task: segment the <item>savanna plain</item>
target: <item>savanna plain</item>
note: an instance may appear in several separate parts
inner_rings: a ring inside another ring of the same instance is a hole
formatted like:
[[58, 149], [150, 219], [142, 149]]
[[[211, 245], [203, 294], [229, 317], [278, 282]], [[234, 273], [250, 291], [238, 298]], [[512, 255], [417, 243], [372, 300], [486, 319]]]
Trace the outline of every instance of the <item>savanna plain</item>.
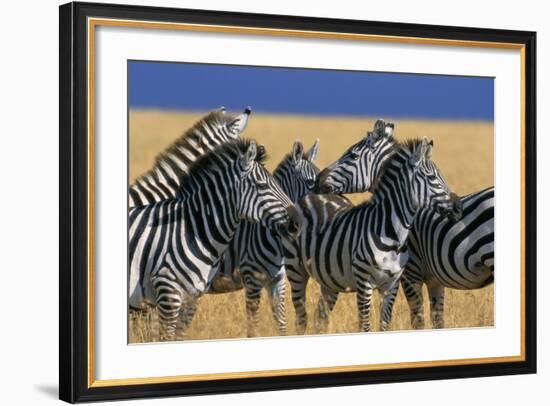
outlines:
[[[433, 158], [453, 191], [459, 195], [464, 195], [493, 185], [494, 145], [493, 126], [492, 122], [474, 121], [436, 121], [382, 118], [396, 122], [395, 135], [398, 140], [425, 136], [434, 140]], [[294, 141], [300, 138], [307, 150], [318, 137], [320, 148], [316, 164], [321, 170], [335, 160], [350, 146], [372, 129], [376, 117], [325, 117], [259, 114], [253, 112], [243, 135], [265, 145], [269, 158], [265, 166], [272, 171], [292, 147]], [[166, 148], [206, 113], [172, 112], [149, 110], [132, 110], [129, 115], [129, 183], [152, 167], [156, 156]], [[246, 314], [243, 290], [231, 293], [201, 296], [197, 312], [185, 338], [192, 340], [239, 338], [246, 337]], [[489, 286], [479, 290], [463, 291], [446, 289], [445, 310], [446, 328], [482, 327], [494, 325], [494, 286]], [[357, 332], [357, 307], [354, 293], [341, 294], [330, 319], [328, 334]], [[129, 343], [158, 341], [158, 319], [154, 311], [147, 313], [130, 313], [129, 318]], [[392, 330], [410, 330], [409, 308], [401, 288], [393, 310]], [[260, 336], [277, 336], [277, 330], [273, 322], [266, 292], [262, 292], [259, 332]], [[315, 334], [312, 320], [319, 292], [318, 284], [310, 278], [307, 294], [307, 309], [311, 319], [306, 334]], [[288, 335], [295, 335], [293, 306], [290, 297], [290, 286], [287, 286], [287, 305]], [[378, 298], [376, 294], [372, 315], [374, 331], [377, 327], [378, 313]], [[428, 295], [425, 289], [424, 293], [426, 321], [426, 328], [430, 328]], [[366, 193], [349, 196], [355, 204], [363, 201], [370, 196]]]

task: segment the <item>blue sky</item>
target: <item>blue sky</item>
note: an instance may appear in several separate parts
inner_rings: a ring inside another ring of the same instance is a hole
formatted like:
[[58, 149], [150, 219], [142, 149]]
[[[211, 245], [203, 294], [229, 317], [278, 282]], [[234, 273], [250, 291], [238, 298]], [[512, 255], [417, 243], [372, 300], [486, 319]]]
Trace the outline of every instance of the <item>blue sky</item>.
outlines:
[[494, 78], [345, 71], [200, 64], [160, 62], [128, 61], [129, 108], [207, 111], [223, 106], [230, 110], [239, 111], [249, 105], [254, 112], [285, 114], [359, 116], [377, 116], [389, 118], [417, 118], [471, 120], [493, 120], [494, 110]]

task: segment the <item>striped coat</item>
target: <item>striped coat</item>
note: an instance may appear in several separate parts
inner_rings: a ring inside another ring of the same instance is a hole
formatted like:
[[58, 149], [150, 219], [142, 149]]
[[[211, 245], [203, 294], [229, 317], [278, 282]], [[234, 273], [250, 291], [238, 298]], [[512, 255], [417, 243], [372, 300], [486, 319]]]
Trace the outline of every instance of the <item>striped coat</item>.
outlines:
[[[216, 268], [234, 234], [241, 219], [259, 222], [280, 233], [292, 235], [299, 231], [300, 222], [292, 203], [263, 166], [264, 149], [258, 150], [255, 142], [238, 140], [226, 143], [203, 156], [190, 167], [188, 173], [181, 181], [181, 186], [176, 197], [152, 205], [134, 208], [129, 212], [130, 232], [129, 238], [130, 270], [129, 302], [132, 307], [141, 307], [148, 303], [156, 305], [159, 312], [162, 339], [174, 339], [177, 325], [186, 325], [185, 307], [207, 290], [216, 273]], [[217, 196], [226, 196], [222, 201]]]
[[444, 288], [467, 290], [481, 288], [494, 281], [494, 187], [461, 197], [458, 210], [460, 214], [460, 219], [452, 219], [440, 215], [430, 208], [422, 209], [414, 221], [409, 241], [410, 258], [406, 266], [401, 282], [411, 310], [411, 323], [414, 328], [424, 328], [424, 316], [422, 286], [427, 285], [430, 299], [431, 319], [434, 328], [444, 328]]

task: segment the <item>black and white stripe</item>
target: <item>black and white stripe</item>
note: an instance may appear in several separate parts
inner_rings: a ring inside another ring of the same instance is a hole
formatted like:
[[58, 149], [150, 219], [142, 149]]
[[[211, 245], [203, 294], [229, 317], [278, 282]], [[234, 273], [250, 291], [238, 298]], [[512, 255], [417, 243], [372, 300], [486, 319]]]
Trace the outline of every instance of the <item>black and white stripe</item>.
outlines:
[[179, 189], [181, 176], [187, 173], [189, 167], [203, 154], [230, 140], [238, 139], [246, 127], [251, 110], [247, 107], [243, 113], [235, 116], [227, 113], [223, 107], [210, 113], [197, 122], [160, 155], [156, 159], [154, 167], [135, 181], [129, 188], [129, 208], [146, 205], [158, 202], [174, 197]]
[[[370, 312], [373, 290], [378, 289], [382, 294], [380, 329], [385, 330], [390, 327], [392, 309], [403, 268], [408, 260], [407, 241], [409, 230], [418, 210], [426, 205], [446, 213], [452, 210], [454, 197], [431, 158], [432, 142], [422, 139], [395, 145], [393, 151], [385, 158], [379, 174], [371, 174], [374, 190], [372, 199], [354, 207], [345, 198], [335, 195], [308, 195], [299, 202], [304, 218], [304, 224], [294, 254], [289, 256], [288, 273], [291, 284], [295, 275], [313, 277], [321, 286], [321, 294], [316, 313], [316, 325], [321, 330], [326, 329], [329, 315], [335, 304], [340, 292], [356, 292], [360, 331], [371, 331]], [[293, 298], [297, 312], [297, 330], [303, 333], [307, 322], [305, 311], [301, 310], [303, 298], [295, 294], [304, 283], [300, 280], [298, 285], [293, 287]], [[285, 247], [292, 254], [292, 244], [285, 243]]]
[[[220, 265], [221, 270], [212, 283], [209, 293], [223, 293], [238, 290], [244, 286], [245, 290], [247, 317], [247, 336], [255, 336], [259, 320], [259, 310], [261, 290], [267, 288], [273, 316], [280, 335], [285, 335], [287, 330], [286, 308], [285, 304], [286, 274], [283, 263], [284, 255], [279, 235], [259, 224], [253, 224], [249, 222], [242, 222], [239, 226], [235, 236]], [[304, 153], [303, 144], [299, 141], [295, 142], [291, 153], [286, 155], [274, 171], [273, 176], [290, 199], [295, 203], [302, 197], [314, 191], [316, 178], [319, 171], [313, 162], [317, 156], [319, 144], [318, 139], [308, 152]]]
[[459, 210], [461, 215], [458, 221], [439, 214], [430, 208], [426, 208], [420, 211], [413, 224], [409, 240], [410, 258], [404, 270], [401, 283], [410, 306], [412, 327], [417, 328], [424, 328], [424, 316], [422, 286], [427, 285], [430, 301], [430, 312], [433, 328], [444, 328], [444, 298], [445, 288], [467, 290], [481, 288], [493, 282], [494, 276], [494, 187], [461, 197]]
[[292, 203], [262, 164], [265, 154], [264, 148], [257, 148], [255, 141], [236, 140], [225, 143], [204, 155], [191, 166], [187, 175], [180, 182], [181, 186], [176, 197], [154, 204], [132, 209], [129, 214], [129, 250], [130, 270], [129, 303], [131, 307], [140, 308], [147, 304], [157, 305], [161, 326], [161, 339], [174, 339], [177, 324], [184, 327], [187, 323], [187, 312], [182, 310], [194, 302], [196, 298], [206, 291], [215, 275], [215, 269], [232, 238], [240, 221], [244, 219], [262, 224], [283, 234], [296, 235], [300, 226], [300, 220]]

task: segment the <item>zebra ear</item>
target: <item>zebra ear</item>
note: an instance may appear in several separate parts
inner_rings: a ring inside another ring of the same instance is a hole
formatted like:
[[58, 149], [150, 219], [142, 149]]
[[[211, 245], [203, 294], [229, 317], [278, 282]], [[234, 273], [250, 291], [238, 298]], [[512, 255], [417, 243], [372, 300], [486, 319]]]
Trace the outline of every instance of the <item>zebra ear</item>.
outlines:
[[296, 140], [294, 143], [292, 153], [292, 161], [295, 166], [299, 165], [303, 157], [304, 150], [302, 142], [300, 140]]
[[427, 144], [425, 152], [425, 159], [429, 160], [430, 158], [431, 160], [433, 146], [434, 144], [433, 140], [430, 140]]
[[433, 140], [428, 140], [427, 137], [423, 137], [423, 138], [420, 150], [421, 155], [421, 159], [427, 160], [426, 159], [431, 159], [431, 155], [433, 144]]
[[375, 122], [373, 132], [377, 135], [384, 134], [385, 130], [385, 122], [383, 119], [379, 119]]
[[379, 137], [376, 131], [367, 131], [367, 133], [365, 137], [365, 140], [367, 148], [372, 148], [374, 144], [375, 144]]
[[427, 154], [428, 152], [428, 148], [430, 148], [429, 152], [431, 157], [431, 146], [426, 137], [425, 136], [419, 146], [416, 147], [414, 152], [411, 156], [409, 160], [410, 164], [413, 166], [417, 166], [422, 160], [426, 159]]
[[245, 172], [248, 172], [252, 167], [255, 161], [257, 153], [257, 145], [255, 141], [251, 141], [245, 153], [240, 157], [240, 161], [243, 168]]
[[395, 125], [391, 122], [387, 122], [384, 129], [384, 134], [388, 139], [392, 139], [394, 134]]
[[317, 138], [311, 148], [307, 151], [306, 155], [309, 162], [314, 162], [317, 157], [317, 156], [319, 149], [319, 144], [320, 142], [318, 138]]
[[385, 122], [383, 119], [379, 119], [375, 122], [374, 126], [373, 131], [368, 131], [366, 136], [367, 142], [368, 147], [371, 147], [373, 144], [375, 142], [382, 137], [385, 133]]

